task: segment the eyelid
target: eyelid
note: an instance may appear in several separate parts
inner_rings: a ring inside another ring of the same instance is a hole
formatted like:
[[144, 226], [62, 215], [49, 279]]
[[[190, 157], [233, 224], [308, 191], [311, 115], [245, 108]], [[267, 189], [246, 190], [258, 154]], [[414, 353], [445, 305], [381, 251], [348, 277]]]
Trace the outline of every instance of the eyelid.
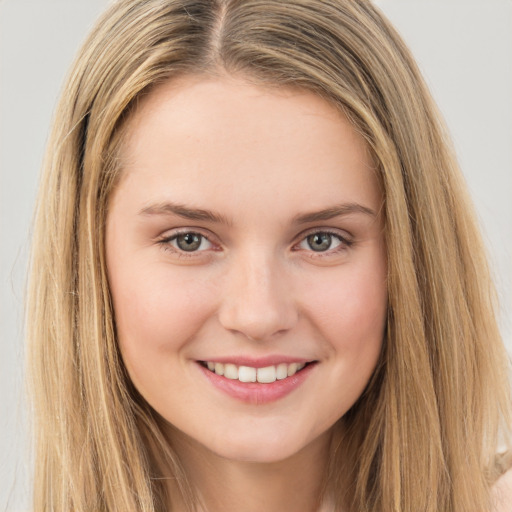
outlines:
[[[214, 240], [215, 236], [210, 233], [205, 233], [206, 230], [201, 228], [187, 227], [182, 227], [169, 230], [167, 230], [154, 241], [166, 250], [170, 250], [183, 257], [193, 257], [202, 254], [211, 250], [220, 250], [220, 244]], [[172, 246], [170, 242], [174, 240], [179, 236], [186, 234], [195, 234], [200, 236], [209, 242], [212, 247], [202, 250], [188, 252]]]
[[[185, 257], [196, 257], [212, 250], [217, 251], [222, 250], [221, 244], [215, 240], [216, 236], [202, 228], [188, 227], [181, 227], [165, 231], [163, 234], [156, 238], [155, 242], [167, 250], [173, 251], [177, 255]], [[352, 235], [345, 230], [329, 227], [316, 227], [305, 230], [298, 235], [293, 243], [292, 250], [305, 250], [298, 247], [309, 236], [315, 234], [327, 234], [335, 237], [341, 241], [340, 247], [323, 251], [316, 252], [312, 250], [306, 251], [314, 254], [315, 257], [327, 256], [350, 248], [354, 243]], [[188, 252], [172, 246], [169, 242], [184, 234], [195, 234], [200, 236], [207, 240], [213, 247], [198, 251], [192, 251]]]
[[[297, 240], [293, 245], [293, 250], [304, 250], [307, 252], [312, 253], [316, 257], [328, 256], [347, 249], [351, 247], [354, 243], [352, 235], [344, 230], [327, 227], [316, 227], [304, 231], [299, 234], [296, 240]], [[340, 247], [323, 251], [316, 252], [311, 249], [310, 250], [300, 249], [299, 245], [304, 242], [306, 238], [315, 234], [327, 234], [337, 238], [341, 241]]]
[[342, 229], [329, 227], [316, 227], [305, 230], [299, 234], [296, 238], [299, 242], [311, 235], [319, 233], [323, 233], [332, 235], [338, 237], [348, 243], [353, 243], [353, 235], [347, 231]]

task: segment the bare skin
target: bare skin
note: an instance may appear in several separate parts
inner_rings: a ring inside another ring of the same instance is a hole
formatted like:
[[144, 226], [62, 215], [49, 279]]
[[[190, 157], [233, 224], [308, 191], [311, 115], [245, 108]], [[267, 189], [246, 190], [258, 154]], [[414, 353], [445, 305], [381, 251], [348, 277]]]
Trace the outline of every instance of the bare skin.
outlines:
[[[382, 196], [370, 154], [363, 139], [340, 113], [322, 99], [308, 92], [284, 89], [266, 89], [232, 77], [187, 77], [160, 86], [145, 98], [129, 122], [123, 160], [123, 176], [112, 197], [107, 220], [107, 261], [121, 353], [131, 379], [144, 398], [170, 425], [168, 436], [200, 498], [204, 512], [261, 512], [315, 512], [319, 510], [333, 427], [362, 394], [380, 356], [387, 308], [386, 263], [381, 210]], [[178, 490], [171, 485], [172, 510], [184, 510]], [[270, 371], [271, 381], [248, 382], [242, 374], [255, 377]], [[227, 376], [228, 366], [235, 376]]]
[[494, 512], [510, 512], [512, 504], [512, 469], [510, 469], [504, 474], [503, 474], [494, 487], [493, 491], [492, 496], [495, 501], [496, 508], [495, 508]]
[[[177, 443], [175, 432], [173, 438], [176, 450], [184, 464], [188, 474], [194, 475], [194, 483], [201, 498], [202, 505], [197, 512], [221, 512], [227, 510], [234, 510], [246, 512], [275, 511], [292, 510], [298, 512], [331, 512], [328, 504], [321, 505], [320, 500], [325, 474], [325, 461], [328, 457], [330, 442], [328, 433], [288, 459], [265, 465], [251, 462], [239, 462], [235, 465], [231, 461], [218, 456], [212, 452], [207, 453], [192, 440], [182, 436]], [[172, 484], [170, 490], [173, 497], [173, 510], [186, 511], [179, 492]]]

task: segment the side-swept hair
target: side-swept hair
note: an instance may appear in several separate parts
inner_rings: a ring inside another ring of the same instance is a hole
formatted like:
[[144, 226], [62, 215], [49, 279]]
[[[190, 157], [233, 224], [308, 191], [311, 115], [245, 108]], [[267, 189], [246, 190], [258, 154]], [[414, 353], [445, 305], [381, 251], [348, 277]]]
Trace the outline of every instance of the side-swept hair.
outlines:
[[489, 487], [497, 477], [495, 458], [500, 443], [507, 440], [511, 422], [507, 359], [495, 321], [494, 298], [485, 255], [468, 198], [442, 122], [408, 49], [381, 13], [368, 0], [118, 0], [104, 14], [82, 48], [65, 85], [50, 138], [35, 219], [28, 309], [29, 367], [36, 436], [35, 512], [163, 511], [168, 503], [164, 478], [169, 470], [180, 486], [191, 510], [195, 510], [193, 488], [163, 435], [156, 415], [137, 393], [126, 374], [118, 348], [105, 262], [104, 238], [108, 201], [120, 173], [119, 156], [125, 122], [138, 99], [160, 83], [180, 75], [230, 73], [268, 86], [301, 88], [318, 94], [342, 111], [366, 140], [376, 162], [384, 197], [385, 233], [387, 247], [389, 309], [384, 347], [379, 365], [365, 392], [336, 427], [327, 488], [335, 497], [337, 509], [353, 512], [479, 512], [490, 509]]

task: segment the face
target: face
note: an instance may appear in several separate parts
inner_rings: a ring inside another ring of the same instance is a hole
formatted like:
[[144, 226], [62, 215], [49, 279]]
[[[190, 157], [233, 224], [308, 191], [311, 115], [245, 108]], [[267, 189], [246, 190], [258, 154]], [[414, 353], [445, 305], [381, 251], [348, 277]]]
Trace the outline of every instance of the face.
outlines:
[[265, 462], [284, 460], [326, 435], [361, 395], [377, 363], [382, 344], [387, 304], [385, 252], [380, 214], [382, 199], [372, 161], [364, 142], [339, 112], [315, 94], [289, 89], [265, 89], [234, 78], [187, 77], [160, 86], [143, 100], [129, 122], [123, 157], [122, 179], [112, 196], [107, 221], [107, 263], [120, 347], [129, 375], [142, 396], [166, 420], [200, 447], [228, 459]]

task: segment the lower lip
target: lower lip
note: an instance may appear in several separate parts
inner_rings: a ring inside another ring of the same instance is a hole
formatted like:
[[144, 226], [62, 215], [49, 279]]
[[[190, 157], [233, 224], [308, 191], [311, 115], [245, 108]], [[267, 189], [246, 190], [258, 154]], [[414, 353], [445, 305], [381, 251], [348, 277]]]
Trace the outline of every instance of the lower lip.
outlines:
[[317, 363], [311, 363], [295, 374], [282, 380], [277, 380], [272, 383], [261, 383], [255, 382], [245, 383], [238, 380], [230, 379], [216, 374], [198, 363], [199, 367], [208, 380], [218, 389], [230, 396], [243, 402], [255, 405], [265, 404], [273, 402], [283, 398], [298, 388], [308, 377], [317, 365]]

